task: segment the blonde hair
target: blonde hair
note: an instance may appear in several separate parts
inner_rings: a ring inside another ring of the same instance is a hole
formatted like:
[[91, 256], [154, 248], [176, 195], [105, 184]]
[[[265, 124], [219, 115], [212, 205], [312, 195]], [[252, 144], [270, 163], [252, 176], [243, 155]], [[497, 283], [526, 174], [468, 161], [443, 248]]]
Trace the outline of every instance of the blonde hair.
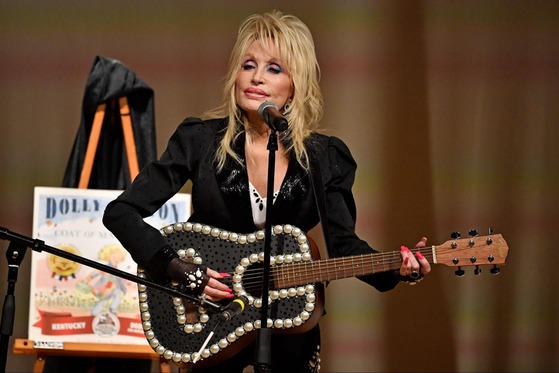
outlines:
[[[229, 156], [241, 163], [239, 156], [233, 149], [233, 143], [248, 125], [242, 113], [237, 104], [235, 94], [235, 81], [245, 54], [252, 42], [265, 40], [272, 42], [291, 78], [294, 92], [289, 107], [283, 107], [283, 113], [289, 123], [289, 127], [282, 135], [282, 141], [288, 152], [293, 154], [300, 165], [308, 169], [307, 153], [304, 146], [304, 140], [316, 130], [323, 113], [323, 99], [319, 84], [320, 76], [320, 69], [316, 57], [314, 43], [310, 30], [299, 18], [291, 15], [284, 15], [276, 10], [268, 13], [252, 15], [245, 19], [238, 30], [238, 37], [229, 60], [229, 70], [224, 82], [222, 105], [204, 115], [211, 118], [222, 117], [228, 117], [228, 125], [216, 154], [217, 168], [221, 172]], [[261, 43], [266, 47], [268, 43]]]

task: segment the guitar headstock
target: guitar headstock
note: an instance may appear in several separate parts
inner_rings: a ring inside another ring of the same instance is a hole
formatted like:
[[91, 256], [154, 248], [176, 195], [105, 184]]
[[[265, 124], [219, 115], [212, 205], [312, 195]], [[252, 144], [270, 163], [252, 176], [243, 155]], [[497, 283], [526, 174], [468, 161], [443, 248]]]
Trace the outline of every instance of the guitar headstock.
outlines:
[[433, 263], [440, 264], [444, 264], [451, 267], [458, 267], [456, 275], [461, 276], [465, 274], [461, 267], [470, 266], [477, 266], [474, 272], [477, 276], [481, 271], [478, 266], [485, 265], [492, 265], [491, 273], [495, 274], [499, 273], [498, 265], [504, 265], [508, 254], [508, 247], [506, 242], [501, 234], [491, 234], [484, 236], [478, 236], [476, 230], [471, 230], [469, 238], [460, 238], [459, 233], [453, 233], [452, 239], [445, 242], [443, 244], [434, 246]]

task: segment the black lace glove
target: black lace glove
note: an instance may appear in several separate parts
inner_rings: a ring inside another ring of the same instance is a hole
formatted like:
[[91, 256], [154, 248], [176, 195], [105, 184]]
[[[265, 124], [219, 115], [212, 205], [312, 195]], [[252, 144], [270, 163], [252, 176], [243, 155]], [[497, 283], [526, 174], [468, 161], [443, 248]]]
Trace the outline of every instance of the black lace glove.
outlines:
[[178, 258], [173, 258], [169, 263], [166, 270], [168, 276], [175, 281], [183, 285], [195, 295], [197, 296], [201, 295], [209, 280], [206, 272], [208, 267], [202, 265], [198, 265]]

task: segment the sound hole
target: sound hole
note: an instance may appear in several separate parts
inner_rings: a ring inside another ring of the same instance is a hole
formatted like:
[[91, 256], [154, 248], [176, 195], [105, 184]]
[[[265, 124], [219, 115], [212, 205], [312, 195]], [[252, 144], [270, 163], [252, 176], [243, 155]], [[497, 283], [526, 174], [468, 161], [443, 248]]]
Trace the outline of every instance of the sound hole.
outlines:
[[[262, 296], [263, 266], [262, 262], [258, 262], [252, 264], [247, 267], [244, 274], [242, 279], [243, 287], [247, 294], [253, 296], [254, 298], [258, 298]], [[272, 279], [270, 279], [270, 289], [272, 289]]]

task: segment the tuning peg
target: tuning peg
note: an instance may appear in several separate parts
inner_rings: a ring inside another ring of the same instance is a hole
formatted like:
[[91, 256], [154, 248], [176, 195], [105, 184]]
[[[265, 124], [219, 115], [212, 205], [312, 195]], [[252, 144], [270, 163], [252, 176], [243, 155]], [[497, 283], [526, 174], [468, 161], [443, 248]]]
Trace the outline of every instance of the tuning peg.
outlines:
[[455, 271], [455, 275], [459, 277], [461, 277], [465, 275], [465, 271], [460, 268], [462, 267], [457, 267], [459, 268]]
[[451, 235], [451, 238], [455, 239], [459, 239], [461, 236], [460, 232], [455, 231], [455, 233], [454, 231]]
[[474, 272], [474, 273], [476, 276], [480, 274], [481, 272], [481, 267], [480, 269], [479, 265], [476, 265]]
[[492, 269], [490, 269], [490, 273], [493, 273], [491, 274], [496, 275], [500, 273], [500, 268], [497, 267], [497, 265], [494, 265]]
[[479, 234], [478, 230], [474, 229], [470, 229], [472, 230], [469, 230], [469, 235], [472, 237], [478, 236]]

